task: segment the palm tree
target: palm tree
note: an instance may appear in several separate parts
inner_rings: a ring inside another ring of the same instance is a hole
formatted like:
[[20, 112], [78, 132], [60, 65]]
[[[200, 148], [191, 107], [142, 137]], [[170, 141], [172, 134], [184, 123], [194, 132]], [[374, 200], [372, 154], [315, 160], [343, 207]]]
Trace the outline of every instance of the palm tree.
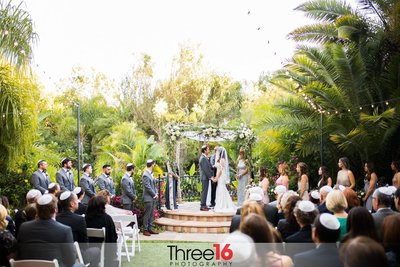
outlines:
[[38, 35], [35, 33], [32, 20], [28, 12], [21, 8], [23, 2], [17, 5], [13, 5], [12, 1], [2, 1], [0, 4], [0, 54], [3, 59], [14, 65], [19, 69], [26, 69], [33, 55], [33, 45], [38, 41]]

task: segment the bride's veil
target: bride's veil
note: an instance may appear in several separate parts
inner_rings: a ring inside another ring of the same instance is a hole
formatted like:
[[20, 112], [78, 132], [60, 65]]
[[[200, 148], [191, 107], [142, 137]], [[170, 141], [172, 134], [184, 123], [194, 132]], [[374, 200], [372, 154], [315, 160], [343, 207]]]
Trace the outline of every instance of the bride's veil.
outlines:
[[229, 161], [227, 152], [225, 148], [223, 147], [219, 147], [219, 158], [217, 160], [219, 161], [220, 158], [224, 158], [225, 162], [225, 166], [223, 166], [224, 175], [225, 179], [225, 183], [228, 184], [230, 183], [229, 166]]

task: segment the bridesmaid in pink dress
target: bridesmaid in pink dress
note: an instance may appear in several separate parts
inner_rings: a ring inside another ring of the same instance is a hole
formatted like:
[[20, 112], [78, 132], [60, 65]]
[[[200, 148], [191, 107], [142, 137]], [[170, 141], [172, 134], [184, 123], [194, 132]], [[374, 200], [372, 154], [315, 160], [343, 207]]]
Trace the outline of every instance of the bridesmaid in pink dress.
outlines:
[[278, 171], [280, 175], [280, 177], [275, 181], [276, 185], [284, 185], [288, 190], [289, 182], [289, 167], [287, 163], [285, 162], [278, 164]]
[[260, 170], [259, 181], [259, 185], [262, 189], [264, 194], [263, 200], [264, 204], [268, 204], [269, 202], [268, 189], [269, 185], [269, 181], [267, 171], [265, 167], [261, 167]]

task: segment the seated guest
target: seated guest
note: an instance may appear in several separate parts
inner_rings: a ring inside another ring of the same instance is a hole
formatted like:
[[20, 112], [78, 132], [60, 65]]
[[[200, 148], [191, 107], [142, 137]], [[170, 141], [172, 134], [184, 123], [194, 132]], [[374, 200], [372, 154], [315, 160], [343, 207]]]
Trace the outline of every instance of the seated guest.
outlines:
[[[87, 227], [100, 229], [105, 227], [105, 240], [106, 244], [105, 251], [105, 266], [113, 266], [118, 263], [115, 262], [116, 252], [116, 244], [118, 236], [116, 232], [115, 226], [111, 216], [106, 213], [106, 202], [104, 197], [100, 196], [95, 196], [90, 199], [88, 205], [87, 212], [85, 218]], [[89, 237], [89, 243], [100, 243], [104, 240], [101, 238], [93, 238]]]
[[398, 188], [397, 189], [394, 194], [394, 201], [396, 210], [400, 212], [400, 187]]
[[7, 230], [14, 236], [15, 236], [15, 224], [13, 220], [9, 214], [10, 214], [9, 209], [9, 202], [7, 197], [5, 196], [1, 196], [0, 199], [0, 204], [4, 206], [5, 207], [8, 214], [7, 213], [6, 219], [8, 222], [7, 226]]
[[311, 266], [316, 267], [336, 267], [343, 266], [341, 262], [340, 262], [338, 250], [336, 246], [336, 241], [338, 240], [340, 233], [340, 224], [336, 217], [328, 213], [324, 213], [317, 216], [314, 222], [312, 233], [312, 239], [316, 245], [315, 249], [294, 255], [294, 267], [306, 267], [310, 266], [311, 261], [312, 262]]
[[248, 235], [244, 234], [239, 231], [235, 231], [227, 236], [223, 241], [224, 244], [230, 244], [229, 248], [232, 252], [232, 259], [228, 260], [231, 262], [231, 266], [240, 267], [256, 266], [257, 262], [257, 256], [254, 242]]
[[309, 196], [309, 200], [313, 203], [318, 207], [320, 203], [320, 193], [316, 190], [314, 190], [310, 192]]
[[244, 218], [248, 215], [252, 213], [261, 214], [259, 215], [265, 216], [263, 211], [260, 205], [256, 202], [255, 198], [259, 200], [263, 200], [262, 199], [258, 194], [252, 194], [249, 199], [244, 202], [241, 208], [241, 214], [239, 215], [234, 215], [232, 218], [230, 228], [230, 233], [231, 233], [239, 229], [240, 224], [243, 219]]
[[131, 215], [134, 213], [130, 210], [127, 210], [114, 207], [115, 206], [110, 205], [111, 201], [111, 194], [108, 190], [104, 189], [106, 190], [100, 190], [97, 194], [97, 196], [101, 196], [105, 199], [106, 203], [106, 213], [111, 216], [114, 215]]
[[298, 195], [294, 195], [294, 196], [289, 197], [285, 205], [284, 210], [285, 219], [281, 219], [278, 223], [278, 224], [277, 228], [280, 233], [284, 242], [285, 240], [286, 242], [286, 238], [292, 235], [300, 230], [300, 227], [294, 215], [294, 210], [296, 206], [297, 202], [302, 200]]
[[[259, 205], [260, 205], [264, 212], [266, 219], [275, 227], [277, 224], [278, 209], [275, 207], [268, 204], [264, 204], [263, 199], [263, 193], [262, 188], [258, 187], [254, 187], [249, 190], [250, 192], [250, 196], [252, 196], [253, 200], [256, 200]], [[241, 208], [238, 208], [236, 214], [239, 215], [241, 214]], [[260, 201], [257, 195], [261, 196], [261, 200]]]
[[277, 185], [275, 188], [274, 192], [275, 194], [275, 198], [276, 200], [269, 203], [269, 205], [271, 205], [277, 207], [279, 200], [282, 196], [284, 193], [288, 191], [287, 187], [283, 185]]
[[341, 247], [340, 252], [340, 256], [343, 266], [350, 267], [373, 267], [377, 266], [382, 267], [389, 267], [388, 262], [386, 256], [385, 251], [381, 244], [365, 236], [361, 236], [356, 238], [352, 239]]
[[346, 199], [348, 205], [347, 212], [349, 212], [353, 207], [357, 207], [360, 206], [360, 200], [357, 195], [357, 194], [353, 189], [346, 187], [343, 191], [343, 193]]
[[377, 189], [373, 192], [372, 198], [372, 202], [373, 208], [376, 212], [372, 215], [374, 220], [376, 232], [378, 236], [378, 240], [382, 240], [382, 226], [384, 219], [388, 216], [395, 214], [395, 212], [390, 208], [392, 199], [392, 195], [390, 190], [386, 187], [381, 187]]
[[387, 252], [386, 254], [388, 261], [390, 267], [400, 266], [400, 226], [399, 228], [400, 222], [400, 214], [388, 216], [384, 219], [383, 226], [383, 244]]
[[37, 206], [38, 218], [39, 219], [23, 223], [20, 227], [18, 238], [18, 257], [20, 260], [33, 259], [53, 261], [53, 259], [57, 259], [60, 266], [73, 266], [76, 260], [75, 250], [73, 244], [73, 237], [71, 228], [60, 223], [55, 220], [55, 217], [57, 209], [57, 199], [51, 194], [45, 194], [37, 200]]
[[50, 183], [48, 187], [48, 193], [51, 194], [52, 194], [57, 197], [58, 192], [62, 191], [61, 190], [60, 187], [58, 183]]
[[342, 238], [341, 242], [344, 243], [351, 239], [355, 238], [359, 236], [365, 236], [377, 241], [377, 236], [376, 232], [373, 218], [369, 211], [364, 207], [356, 207], [352, 209], [348, 212], [347, 225], [347, 234]]
[[298, 196], [297, 192], [293, 191], [294, 190], [289, 190], [281, 195], [278, 202], [277, 206], [278, 210], [278, 221], [285, 218], [284, 209], [288, 199], [292, 196]]
[[91, 266], [98, 266], [100, 259], [100, 249], [96, 247], [90, 248], [88, 244], [87, 230], [85, 218], [75, 213], [74, 213], [78, 208], [78, 199], [74, 192], [66, 191], [60, 195], [59, 200], [63, 211], [56, 216], [56, 220], [61, 223], [70, 227], [71, 227], [73, 235], [73, 240], [78, 242], [82, 253], [83, 259], [85, 263], [90, 263]]
[[6, 220], [6, 216], [8, 216], [8, 212], [4, 206], [0, 204], [0, 266], [10, 266], [9, 264], [9, 260], [15, 256], [17, 249], [17, 242], [14, 236], [6, 229], [7, 227], [8, 221]]
[[75, 187], [73, 191], [77, 196], [79, 205], [78, 204], [78, 209], [74, 212], [77, 214], [82, 215], [86, 214], [87, 208], [87, 204], [84, 204], [82, 201], [85, 195], [85, 191], [80, 187]]
[[331, 186], [326, 185], [322, 187], [321, 187], [319, 191], [320, 195], [320, 203], [318, 207], [319, 212], [320, 214], [324, 213], [328, 213], [332, 214], [326, 207], [326, 198], [329, 193], [333, 190]]
[[304, 244], [299, 245], [297, 244], [286, 244], [287, 252], [288, 256], [292, 256], [298, 253], [306, 251], [310, 249], [314, 248], [312, 237], [312, 230], [311, 225], [314, 221], [317, 215], [318, 215], [318, 211], [315, 206], [312, 202], [305, 200], [301, 200], [303, 201], [298, 201], [296, 206], [294, 210], [294, 214], [298, 223], [301, 229], [296, 233], [286, 238], [286, 243], [310, 243], [310, 245]]
[[276, 250], [274, 245], [275, 241], [271, 228], [268, 223], [264, 216], [258, 214], [252, 213], [247, 216], [243, 220], [240, 226], [240, 231], [253, 239], [254, 243], [259, 244], [256, 248], [257, 254], [259, 257], [259, 261], [261, 266], [278, 266], [289, 267], [294, 265], [290, 257], [281, 255], [278, 254]]
[[340, 190], [334, 190], [327, 195], [326, 204], [327, 209], [333, 213], [338, 219], [341, 226], [341, 233], [340, 238], [341, 238], [346, 234], [347, 228], [346, 223], [347, 225], [347, 216], [348, 216], [345, 210], [347, 207], [347, 201], [342, 191]]
[[[36, 214], [36, 212], [33, 215], [33, 211], [36, 211], [36, 204], [37, 199], [41, 197], [42, 195], [40, 191], [36, 189], [30, 189], [26, 195], [26, 206], [22, 209], [18, 210], [18, 211], [15, 215], [15, 219], [16, 237], [18, 234], [19, 228], [20, 226], [23, 222], [31, 220], [35, 218]], [[27, 216], [27, 208], [28, 208], [30, 213], [29, 212], [30, 217], [28, 220]]]

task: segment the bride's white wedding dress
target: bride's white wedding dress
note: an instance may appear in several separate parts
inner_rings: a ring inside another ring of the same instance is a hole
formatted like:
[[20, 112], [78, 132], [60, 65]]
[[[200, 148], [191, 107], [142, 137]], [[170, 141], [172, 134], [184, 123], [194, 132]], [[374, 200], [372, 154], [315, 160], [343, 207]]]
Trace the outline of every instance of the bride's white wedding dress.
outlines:
[[[233, 203], [231, 196], [230, 196], [226, 186], [226, 181], [228, 181], [228, 178], [224, 176], [226, 176], [226, 172], [222, 170], [221, 175], [218, 180], [218, 185], [216, 189], [216, 197], [214, 210], [215, 212], [224, 213], [228, 213], [235, 212], [236, 208]], [[219, 172], [221, 168], [221, 164], [219, 162], [217, 165], [216, 163], [217, 169], [217, 173]]]

